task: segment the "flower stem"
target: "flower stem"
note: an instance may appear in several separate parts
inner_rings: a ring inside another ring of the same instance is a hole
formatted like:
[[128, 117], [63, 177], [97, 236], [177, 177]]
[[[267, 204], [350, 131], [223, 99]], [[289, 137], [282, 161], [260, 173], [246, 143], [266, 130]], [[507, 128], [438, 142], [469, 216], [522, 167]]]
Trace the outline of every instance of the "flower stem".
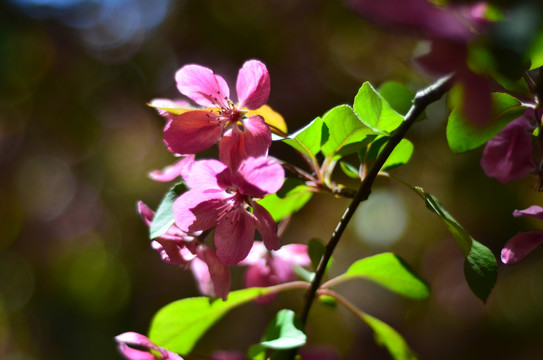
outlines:
[[404, 138], [407, 132], [421, 113], [425, 110], [427, 106], [439, 100], [451, 87], [453, 83], [453, 74], [441, 78], [433, 84], [417, 92], [412, 105], [405, 117], [402, 123], [391, 135], [386, 145], [365, 177], [349, 206], [340, 220], [335, 230], [334, 230], [317, 267], [316, 272], [310, 287], [306, 295], [305, 303], [300, 317], [303, 324], [306, 325], [311, 307], [322, 281], [326, 268], [326, 266], [331, 257], [336, 246], [359, 204], [364, 201], [369, 197], [373, 183], [385, 162], [399, 142]]

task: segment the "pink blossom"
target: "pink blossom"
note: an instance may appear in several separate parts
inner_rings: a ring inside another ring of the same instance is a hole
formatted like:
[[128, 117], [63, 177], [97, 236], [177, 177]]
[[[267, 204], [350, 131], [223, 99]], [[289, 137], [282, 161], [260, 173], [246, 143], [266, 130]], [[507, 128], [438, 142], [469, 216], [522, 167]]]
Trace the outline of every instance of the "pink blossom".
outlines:
[[250, 251], [254, 238], [255, 228], [260, 233], [267, 248], [271, 250], [277, 250], [280, 246], [280, 240], [277, 234], [277, 227], [270, 214], [260, 205], [252, 200], [278, 191], [282, 186], [284, 179], [284, 171], [278, 163], [270, 158], [261, 157], [244, 159], [236, 172], [218, 160], [201, 160], [194, 163], [190, 172], [184, 179], [190, 190], [184, 193], [176, 199], [173, 205], [176, 225], [184, 232], [204, 231], [215, 227], [215, 234], [214, 239], [218, 257], [225, 265], [233, 265], [244, 259]]
[[[247, 288], [252, 287], [267, 287], [296, 280], [296, 275], [293, 268], [295, 265], [306, 266], [310, 264], [310, 259], [307, 252], [307, 246], [300, 244], [291, 244], [283, 246], [278, 251], [268, 251], [262, 242], [254, 242], [254, 243], [248, 255], [240, 264], [249, 266], [245, 275], [245, 285]], [[266, 303], [274, 299], [276, 295], [269, 295], [254, 300], [260, 303]]]
[[210, 147], [220, 140], [219, 155], [221, 161], [236, 168], [242, 159], [249, 157], [256, 157], [266, 155], [271, 144], [271, 131], [261, 115], [246, 116], [247, 110], [255, 110], [263, 106], [268, 100], [270, 89], [270, 80], [266, 66], [258, 60], [250, 60], [245, 62], [239, 71], [236, 86], [238, 101], [236, 105], [230, 98], [230, 90], [225, 80], [208, 68], [196, 64], [187, 65], [178, 70], [175, 76], [178, 89], [181, 93], [206, 109], [194, 110], [181, 113], [166, 112], [164, 116], [169, 120], [164, 131], [164, 140], [169, 150], [179, 154], [192, 154], [200, 152]]
[[522, 178], [537, 169], [532, 158], [532, 134], [536, 127], [531, 123], [529, 114], [531, 110], [527, 110], [524, 115], [511, 122], [496, 136], [486, 143], [481, 160], [481, 166], [487, 176], [495, 178], [503, 183]]
[[165, 182], [171, 181], [178, 177], [183, 175], [184, 173], [188, 173], [194, 161], [194, 154], [189, 156], [183, 157], [175, 163], [166, 167], [161, 170], [153, 170], [148, 174], [151, 179], [156, 181]]
[[[219, 259], [215, 253], [215, 251], [197, 240], [194, 232], [192, 236], [182, 231], [175, 224], [174, 223], [167, 232], [152, 241], [151, 245], [160, 255], [163, 261], [168, 264], [175, 265], [185, 268], [190, 267], [197, 281], [200, 291], [204, 294], [210, 296], [218, 296], [226, 300], [228, 294], [230, 290], [231, 280], [230, 274], [228, 269]], [[154, 212], [146, 205], [142, 202], [138, 202], [138, 212], [148, 227], [154, 217]]]
[[[119, 350], [124, 357], [129, 360], [183, 360], [182, 357], [177, 354], [157, 346], [147, 337], [138, 333], [132, 332], [126, 332], [115, 337], [115, 339], [119, 344]], [[135, 346], [139, 348], [130, 347]]]
[[[543, 231], [531, 231], [533, 232], [520, 233], [516, 235], [507, 242], [501, 252], [501, 259], [504, 264], [514, 264], [524, 259], [529, 254], [543, 244]], [[512, 215], [516, 217], [531, 216], [543, 220], [543, 208], [536, 206], [530, 206], [529, 208], [522, 210], [515, 210]]]

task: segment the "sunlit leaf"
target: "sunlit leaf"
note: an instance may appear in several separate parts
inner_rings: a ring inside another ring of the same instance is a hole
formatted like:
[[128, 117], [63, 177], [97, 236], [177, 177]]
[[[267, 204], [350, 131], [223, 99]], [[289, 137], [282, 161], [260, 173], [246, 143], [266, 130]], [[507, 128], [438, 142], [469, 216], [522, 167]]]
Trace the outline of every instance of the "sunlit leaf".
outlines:
[[173, 186], [164, 197], [159, 205], [154, 217], [149, 228], [149, 233], [150, 239], [153, 239], [159, 237], [168, 231], [169, 228], [173, 225], [175, 221], [172, 207], [173, 203], [178, 196], [187, 190], [186, 185], [181, 182]]
[[359, 179], [360, 179], [360, 176], [357, 168], [356, 168], [352, 165], [343, 161], [340, 161], [340, 167], [343, 172], [348, 176], [352, 178]]
[[370, 83], [365, 82], [359, 90], [355, 98], [353, 107], [360, 120], [377, 132], [385, 132], [390, 133], [400, 125], [403, 120], [403, 116], [394, 111], [384, 98], [376, 91]]
[[[382, 170], [390, 170], [394, 168], [398, 167], [407, 163], [410, 159], [414, 150], [413, 144], [408, 140], [404, 138], [398, 144], [394, 149], [383, 165]], [[387, 136], [382, 136], [375, 140], [371, 145], [365, 160], [371, 160], [377, 157], [387, 144], [389, 137]]]
[[347, 105], [341, 105], [332, 109], [324, 115], [323, 120], [328, 129], [329, 135], [327, 140], [322, 147], [322, 152], [326, 157], [335, 155], [344, 156], [359, 151], [365, 145], [364, 140], [367, 136], [375, 134], [372, 130], [363, 123], [358, 118], [351, 107]]
[[301, 129], [294, 133], [289, 135], [283, 141], [302, 153], [308, 155], [316, 155], [321, 149], [321, 145], [328, 140], [328, 128], [323, 123], [321, 118], [318, 117]]
[[393, 81], [389, 81], [382, 84], [379, 89], [379, 93], [390, 106], [393, 110], [400, 114], [406, 114], [412, 105], [412, 101], [414, 97], [414, 93], [404, 85], [398, 82]]
[[430, 292], [428, 285], [412, 271], [410, 267], [399, 257], [392, 253], [382, 253], [359, 260], [352, 264], [345, 273], [331, 280], [330, 283], [336, 284], [354, 278], [364, 278], [372, 281], [398, 294], [409, 298], [418, 299], [422, 299], [428, 296]]
[[154, 343], [171, 351], [182, 354], [186, 354], [190, 352], [196, 343], [206, 331], [229, 311], [234, 308], [270, 292], [269, 288], [249, 288], [230, 292], [227, 301], [220, 299], [211, 299], [207, 297], [201, 297], [187, 298], [170, 303], [158, 311], [155, 315], [152, 321], [149, 333], [149, 337]]
[[416, 356], [401, 335], [393, 328], [384, 322], [366, 313], [360, 312], [359, 317], [374, 331], [375, 340], [377, 344], [386, 348], [394, 360], [414, 360], [418, 358]]
[[459, 107], [454, 108], [449, 117], [447, 128], [447, 140], [452, 151], [459, 153], [474, 149], [484, 144], [500, 132], [508, 123], [522, 115], [525, 109], [517, 99], [505, 93], [492, 93], [492, 120], [487, 126], [479, 126], [472, 123], [464, 117]]
[[466, 259], [464, 267], [465, 278], [473, 293], [485, 303], [497, 279], [497, 263], [495, 257], [491, 251], [486, 247], [472, 238], [472, 237], [445, 209], [435, 197], [419, 188], [415, 188], [426, 201], [426, 205], [430, 210], [438, 215], [444, 223], [455, 240]]
[[289, 216], [301, 209], [312, 197], [313, 193], [309, 191], [310, 187], [306, 185], [301, 181], [296, 179], [287, 178], [283, 186], [278, 193], [268, 195], [257, 202], [264, 207], [273, 217], [274, 221], [278, 222], [284, 218]]
[[275, 349], [293, 349], [305, 345], [306, 341], [306, 336], [303, 330], [303, 325], [294, 312], [294, 311], [287, 309], [283, 309], [278, 312], [275, 317], [268, 326], [260, 344], [266, 348]]

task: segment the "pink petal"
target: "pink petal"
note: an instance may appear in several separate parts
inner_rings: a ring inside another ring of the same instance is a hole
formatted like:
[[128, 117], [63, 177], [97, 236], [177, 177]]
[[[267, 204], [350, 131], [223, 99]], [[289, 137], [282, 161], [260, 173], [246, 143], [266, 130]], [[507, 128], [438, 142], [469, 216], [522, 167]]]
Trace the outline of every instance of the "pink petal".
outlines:
[[527, 116], [522, 116], [510, 123], [497, 135], [486, 144], [481, 160], [481, 166], [488, 177], [493, 177], [503, 183], [522, 178], [535, 170], [535, 165], [532, 159], [532, 134], [533, 128]]
[[307, 245], [299, 244], [289, 244], [283, 246], [273, 254], [276, 256], [284, 260], [289, 263], [298, 265], [303, 266], [307, 266], [311, 264], [311, 261], [308, 254], [308, 249]]
[[226, 301], [231, 285], [231, 278], [229, 270], [220, 260], [213, 249], [206, 246], [200, 246], [197, 250], [198, 257], [206, 263], [208, 271], [215, 295], [221, 298]]
[[149, 175], [150, 178], [156, 181], [167, 182], [173, 180], [178, 177], [184, 174], [188, 173], [191, 167], [194, 162], [194, 156], [193, 155], [184, 157], [172, 165], [166, 167], [162, 170], [155, 170], [150, 172]]
[[194, 190], [189, 190], [178, 197], [173, 204], [173, 209], [175, 221], [175, 225], [183, 232], [187, 232], [204, 231], [216, 225], [218, 220], [219, 214], [218, 208], [225, 204], [224, 197], [225, 193], [205, 193]]
[[520, 233], [516, 235], [508, 241], [502, 250], [501, 255], [501, 259], [503, 263], [508, 264], [514, 264], [522, 260], [529, 254], [541, 245], [543, 244], [543, 232], [539, 231], [533, 231], [535, 232]]
[[156, 357], [152, 354], [150, 352], [136, 349], [130, 347], [123, 343], [119, 344], [119, 350], [124, 357], [129, 360], [156, 360]]
[[272, 158], [258, 157], [260, 158], [248, 158], [242, 163], [238, 171], [238, 175], [235, 179], [237, 186], [242, 194], [257, 198], [261, 198], [268, 194], [275, 193], [282, 187], [285, 176], [284, 170], [278, 162]]
[[250, 265], [255, 264], [261, 261], [267, 255], [268, 251], [262, 241], [255, 241], [254, 242], [251, 249], [249, 253], [245, 259], [238, 264], [243, 265]]
[[120, 343], [124, 343], [144, 347], [146, 348], [158, 350], [158, 347], [147, 337], [141, 334], [134, 332], [126, 332], [115, 337], [115, 340]]
[[217, 142], [221, 137], [223, 129], [221, 125], [214, 123], [210, 123], [208, 116], [212, 113], [202, 110], [194, 110], [179, 115], [169, 114], [168, 117], [169, 121], [165, 126], [163, 139], [166, 145], [171, 152], [179, 154], [194, 154], [200, 152], [209, 148]]
[[216, 228], [214, 241], [217, 251], [217, 255], [222, 262], [227, 266], [236, 264], [243, 260], [248, 254], [254, 240], [255, 226], [253, 217], [242, 208], [238, 208], [232, 210], [220, 220]]
[[210, 159], [208, 160], [201, 160], [194, 162], [190, 169], [190, 172], [185, 173], [183, 177], [188, 187], [193, 190], [198, 190], [202, 192], [212, 190], [222, 190], [217, 181], [217, 175], [222, 172], [228, 167], [218, 160]]
[[270, 91], [270, 80], [267, 68], [263, 63], [257, 60], [250, 60], [245, 62], [239, 71], [236, 86], [237, 94], [238, 96], [239, 108], [243, 108], [245, 107], [250, 110], [255, 110], [266, 104]]
[[222, 162], [234, 169], [238, 167], [243, 160], [249, 157], [255, 157], [266, 156], [271, 145], [271, 131], [269, 127], [265, 122], [263, 117], [259, 115], [254, 115], [247, 119], [242, 121], [244, 126], [240, 127], [236, 126], [225, 132], [219, 144], [219, 157]]
[[516, 210], [513, 212], [513, 216], [516, 217], [529, 216], [537, 218], [541, 220], [543, 220], [543, 208], [539, 206], [534, 205], [522, 210]]
[[211, 279], [208, 267], [204, 261], [196, 257], [191, 263], [191, 269], [198, 286], [200, 293], [204, 295], [212, 297], [216, 296]]
[[253, 203], [253, 212], [255, 219], [255, 224], [258, 231], [263, 238], [263, 242], [268, 250], [278, 250], [281, 246], [281, 241], [277, 233], [277, 228], [276, 224], [271, 216], [267, 210], [263, 207], [257, 203]]
[[172, 265], [176, 265], [182, 267], [188, 267], [188, 266], [194, 258], [195, 256], [185, 245], [184, 247], [183, 241], [176, 241], [166, 240], [159, 238], [151, 242], [151, 247], [159, 253], [163, 262]]
[[137, 210], [140, 216], [143, 220], [146, 225], [150, 226], [155, 214], [155, 212], [151, 209], [144, 203], [142, 201], [138, 201], [137, 204]]
[[229, 88], [225, 80], [220, 76], [215, 74], [208, 68], [197, 65], [186, 65], [176, 72], [175, 79], [177, 83], [177, 87], [180, 92], [202, 106], [206, 107], [211, 106], [226, 107], [227, 101], [224, 99], [230, 97]]
[[[244, 284], [246, 288], [257, 287], [268, 287], [279, 284], [276, 277], [272, 276], [271, 270], [263, 260], [261, 263], [255, 264], [248, 268], [245, 274]], [[261, 296], [255, 299], [254, 302], [261, 304], [265, 304], [269, 303], [274, 300], [278, 296], [275, 294], [269, 294], [271, 295]]]

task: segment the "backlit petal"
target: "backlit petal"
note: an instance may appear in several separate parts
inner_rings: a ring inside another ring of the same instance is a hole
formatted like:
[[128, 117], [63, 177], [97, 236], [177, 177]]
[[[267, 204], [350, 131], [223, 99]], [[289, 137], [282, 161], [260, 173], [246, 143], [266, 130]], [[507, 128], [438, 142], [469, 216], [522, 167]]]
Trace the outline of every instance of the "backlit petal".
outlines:
[[189, 172], [186, 172], [183, 177], [188, 187], [193, 190], [198, 190], [202, 192], [210, 192], [210, 190], [220, 190], [221, 188], [217, 182], [217, 175], [226, 169], [226, 165], [217, 160], [211, 159], [199, 160], [194, 162], [191, 167]]
[[508, 264], [514, 264], [520, 261], [533, 251], [543, 244], [543, 232], [539, 231], [534, 231], [532, 232], [520, 233], [516, 235], [508, 241], [502, 250], [501, 255], [501, 259], [503, 263]]
[[508, 124], [499, 134], [486, 143], [481, 160], [481, 166], [487, 176], [495, 178], [502, 183], [506, 183], [510, 181], [523, 178], [536, 168], [532, 158], [532, 134], [533, 129], [527, 117], [522, 115], [521, 117]]
[[270, 91], [270, 80], [267, 68], [263, 63], [257, 60], [250, 60], [245, 62], [239, 71], [236, 86], [238, 98], [239, 106], [241, 108], [245, 107], [251, 110], [258, 109], [266, 103], [268, 99]]
[[184, 157], [172, 165], [168, 166], [161, 170], [154, 170], [149, 173], [150, 178], [156, 181], [167, 182], [173, 180], [178, 177], [184, 174], [188, 173], [191, 167], [194, 162], [194, 156], [188, 156]]
[[255, 202], [253, 208], [253, 212], [255, 219], [255, 224], [258, 231], [262, 237], [264, 243], [267, 249], [272, 250], [278, 250], [281, 246], [281, 242], [279, 237], [277, 234], [277, 226], [273, 219], [269, 213], [265, 208]]
[[240, 192], [246, 195], [257, 198], [261, 198], [268, 194], [275, 193], [282, 187], [285, 176], [284, 170], [280, 164], [273, 158], [268, 158], [261, 157], [257, 158], [248, 158], [242, 163], [238, 171], [239, 176], [235, 180]]
[[177, 115], [168, 115], [169, 120], [164, 130], [164, 141], [169, 150], [174, 153], [181, 154], [194, 154], [200, 152], [209, 148], [217, 142], [221, 137], [223, 130], [221, 124], [210, 123], [208, 117], [211, 113], [201, 110], [196, 110]]
[[225, 301], [230, 290], [231, 284], [231, 276], [228, 267], [221, 262], [214, 250], [206, 246], [198, 246], [197, 253], [198, 257], [204, 261], [208, 269], [209, 274], [213, 289], [215, 295], [224, 299]]
[[271, 131], [269, 127], [261, 116], [255, 115], [243, 121], [243, 127], [234, 127], [225, 133], [219, 144], [219, 157], [222, 162], [235, 169], [240, 165], [243, 160], [249, 157], [255, 157], [266, 156], [271, 145]]
[[218, 208], [224, 204], [223, 193], [204, 193], [194, 190], [189, 190], [178, 197], [173, 204], [173, 209], [175, 220], [175, 225], [182, 231], [187, 232], [204, 231], [216, 225], [218, 220], [219, 214]]
[[311, 263], [308, 253], [308, 249], [307, 245], [301, 244], [290, 244], [283, 246], [273, 254], [276, 256], [284, 260], [289, 263], [304, 266], [310, 265]]
[[155, 214], [155, 212], [151, 209], [144, 203], [142, 201], [138, 201], [137, 206], [137, 210], [140, 216], [143, 220], [146, 225], [150, 226]]
[[513, 216], [516, 217], [530, 216], [533, 217], [543, 220], [543, 208], [539, 206], [535, 205], [534, 205], [522, 210], [516, 210], [513, 212]]
[[215, 231], [215, 237], [214, 239], [218, 257], [226, 266], [236, 264], [244, 259], [248, 254], [252, 246], [254, 239], [255, 227], [253, 217], [243, 209], [239, 208], [231, 211], [219, 221]]
[[214, 74], [211, 69], [198, 65], [191, 64], [183, 67], [176, 72], [175, 79], [177, 83], [177, 87], [180, 92], [202, 106], [211, 106], [226, 107], [227, 103], [225, 99], [230, 97], [229, 88], [226, 82], [221, 76]]

